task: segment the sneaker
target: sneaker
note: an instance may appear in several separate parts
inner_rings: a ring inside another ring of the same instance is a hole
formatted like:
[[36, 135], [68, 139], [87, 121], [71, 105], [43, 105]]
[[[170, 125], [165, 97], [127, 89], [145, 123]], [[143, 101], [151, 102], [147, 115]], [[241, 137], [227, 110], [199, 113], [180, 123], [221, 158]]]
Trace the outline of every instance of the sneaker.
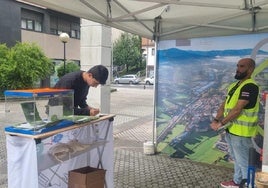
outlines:
[[226, 188], [239, 188], [239, 184], [237, 184], [233, 181], [229, 181], [225, 182], [221, 182], [220, 186], [221, 184], [221, 187]]

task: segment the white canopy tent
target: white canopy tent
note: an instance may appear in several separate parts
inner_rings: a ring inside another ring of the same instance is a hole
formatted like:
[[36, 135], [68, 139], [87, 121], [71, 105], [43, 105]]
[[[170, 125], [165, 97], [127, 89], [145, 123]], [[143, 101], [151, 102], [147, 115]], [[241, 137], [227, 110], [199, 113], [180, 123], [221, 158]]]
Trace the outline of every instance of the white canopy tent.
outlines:
[[[50, 9], [79, 17], [106, 25], [147, 38], [155, 40], [157, 42], [161, 40], [196, 38], [202, 37], [225, 36], [256, 33], [268, 33], [268, 0], [22, 0], [25, 2], [33, 3]], [[264, 151], [264, 161], [268, 163], [267, 159], [268, 151]], [[264, 150], [268, 144], [266, 140], [264, 142]], [[158, 76], [155, 74], [156, 88]], [[265, 165], [265, 171], [268, 171], [268, 166]], [[264, 135], [268, 135], [268, 130], [266, 130]]]
[[219, 36], [264, 32], [268, 32], [268, 0], [179, 0], [55, 0], [23, 0], [54, 10], [62, 12], [103, 24], [150, 39], [155, 39], [156, 36], [160, 40], [190, 38], [200, 37]]

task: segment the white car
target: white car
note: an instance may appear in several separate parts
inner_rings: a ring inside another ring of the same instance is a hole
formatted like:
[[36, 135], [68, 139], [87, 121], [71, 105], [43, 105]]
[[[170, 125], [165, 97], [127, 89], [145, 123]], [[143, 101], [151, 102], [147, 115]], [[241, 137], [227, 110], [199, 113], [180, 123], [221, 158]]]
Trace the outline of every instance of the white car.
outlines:
[[140, 78], [136, 75], [130, 74], [132, 75], [125, 75], [121, 77], [114, 79], [114, 83], [117, 84], [138, 84], [140, 82]]
[[154, 83], [154, 76], [153, 76], [146, 78], [144, 81], [145, 84], [148, 85], [153, 85]]

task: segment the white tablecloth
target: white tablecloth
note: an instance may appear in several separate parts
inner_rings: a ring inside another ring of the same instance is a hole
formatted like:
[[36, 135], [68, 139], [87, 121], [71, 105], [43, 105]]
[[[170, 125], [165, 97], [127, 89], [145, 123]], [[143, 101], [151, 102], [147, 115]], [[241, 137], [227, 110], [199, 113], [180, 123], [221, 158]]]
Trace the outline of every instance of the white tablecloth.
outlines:
[[[106, 169], [106, 184], [108, 188], [113, 188], [113, 161], [114, 163], [113, 154], [113, 132], [112, 123], [107, 119], [99, 122], [78, 128], [56, 134], [47, 138], [39, 140], [29, 137], [7, 135], [6, 139], [7, 143], [8, 171], [8, 188], [36, 188], [55, 187], [63, 188], [68, 187], [68, 172], [71, 170], [87, 166], [96, 167]], [[92, 144], [92, 148], [86, 152], [82, 152], [77, 156], [73, 156], [69, 159], [63, 162], [59, 162], [48, 154], [49, 149], [59, 143], [67, 143], [72, 140], [77, 140], [82, 143], [96, 143], [92, 141], [100, 140], [104, 142], [105, 136], [108, 142], [104, 145], [101, 144], [97, 146]]]

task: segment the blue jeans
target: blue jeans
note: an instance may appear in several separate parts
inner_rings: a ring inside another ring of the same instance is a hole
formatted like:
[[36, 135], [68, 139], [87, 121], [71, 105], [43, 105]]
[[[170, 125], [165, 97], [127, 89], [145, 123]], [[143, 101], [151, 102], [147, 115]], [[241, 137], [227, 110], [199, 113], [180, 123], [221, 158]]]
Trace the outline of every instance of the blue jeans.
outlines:
[[253, 147], [253, 146], [251, 138], [247, 137], [242, 137], [233, 135], [229, 133], [226, 133], [225, 137], [227, 142], [229, 146], [229, 152], [234, 161], [234, 173], [233, 180], [236, 184], [240, 184], [241, 180], [243, 179], [247, 179], [247, 175], [249, 158], [249, 148]]

